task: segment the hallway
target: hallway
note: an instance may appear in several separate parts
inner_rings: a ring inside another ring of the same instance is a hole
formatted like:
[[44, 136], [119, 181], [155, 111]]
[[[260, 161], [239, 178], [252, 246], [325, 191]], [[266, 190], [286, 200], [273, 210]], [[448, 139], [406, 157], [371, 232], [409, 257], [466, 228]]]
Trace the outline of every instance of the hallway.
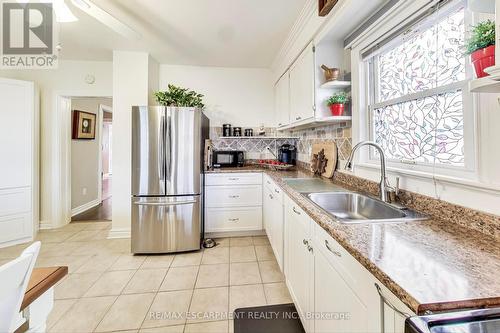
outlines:
[[79, 214], [72, 217], [71, 222], [90, 222], [107, 221], [111, 221], [112, 217], [112, 199], [111, 195], [112, 177], [105, 177], [102, 181], [102, 195], [103, 201], [99, 205]]

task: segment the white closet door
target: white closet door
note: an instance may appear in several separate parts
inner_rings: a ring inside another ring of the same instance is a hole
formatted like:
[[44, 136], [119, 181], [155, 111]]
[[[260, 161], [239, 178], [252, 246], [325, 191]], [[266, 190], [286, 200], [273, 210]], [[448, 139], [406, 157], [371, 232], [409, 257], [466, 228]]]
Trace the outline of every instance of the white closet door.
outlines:
[[33, 199], [34, 181], [33, 177], [36, 163], [34, 159], [35, 153], [35, 103], [35, 91], [33, 82], [13, 80], [0, 78], [0, 154], [1, 158], [0, 187], [0, 247], [28, 240], [32, 237], [33, 229]]

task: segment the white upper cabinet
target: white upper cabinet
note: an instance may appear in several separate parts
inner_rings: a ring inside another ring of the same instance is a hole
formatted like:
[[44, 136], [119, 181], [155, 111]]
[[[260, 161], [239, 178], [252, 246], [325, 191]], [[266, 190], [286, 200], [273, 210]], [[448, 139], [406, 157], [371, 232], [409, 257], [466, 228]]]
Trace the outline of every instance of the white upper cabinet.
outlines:
[[290, 119], [289, 82], [289, 72], [287, 71], [278, 81], [275, 86], [275, 106], [276, 122], [276, 126], [279, 127], [287, 125], [290, 123]]
[[290, 68], [289, 80], [290, 106], [290, 122], [292, 123], [302, 121], [314, 117], [315, 105], [315, 70], [314, 49], [312, 41], [302, 52]]

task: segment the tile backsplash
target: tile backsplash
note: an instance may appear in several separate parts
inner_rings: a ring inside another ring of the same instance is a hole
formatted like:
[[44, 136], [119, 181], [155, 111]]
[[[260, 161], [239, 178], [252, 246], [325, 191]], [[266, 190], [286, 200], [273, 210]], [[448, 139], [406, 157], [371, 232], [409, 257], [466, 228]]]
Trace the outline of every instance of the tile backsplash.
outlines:
[[[257, 137], [259, 128], [253, 128], [254, 133], [254, 137], [250, 139], [244, 137], [240, 138], [221, 138], [222, 134], [222, 127], [210, 127], [210, 136], [215, 150], [240, 150], [246, 153], [246, 159], [267, 159], [274, 158], [272, 154], [267, 150], [269, 149], [276, 154], [279, 147], [283, 144], [292, 144], [298, 146], [298, 160], [303, 163], [308, 164], [310, 160], [312, 145], [316, 143], [329, 142], [334, 142], [337, 144], [340, 160], [347, 160], [352, 147], [351, 132], [351, 122], [344, 122], [336, 124], [328, 125], [314, 128], [290, 131], [279, 132], [274, 128], [265, 128], [266, 133], [266, 137]], [[291, 139], [287, 137], [296, 137], [299, 139]]]

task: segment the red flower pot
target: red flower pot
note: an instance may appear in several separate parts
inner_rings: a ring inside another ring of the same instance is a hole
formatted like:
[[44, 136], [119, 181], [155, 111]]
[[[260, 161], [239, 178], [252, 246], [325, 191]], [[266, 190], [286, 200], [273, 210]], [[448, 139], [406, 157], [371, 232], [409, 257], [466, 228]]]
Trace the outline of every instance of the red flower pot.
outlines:
[[344, 104], [333, 104], [329, 106], [332, 114], [334, 116], [342, 116], [344, 112], [345, 106]]
[[477, 78], [481, 78], [489, 75], [483, 71], [484, 69], [495, 65], [495, 45], [492, 45], [485, 48], [477, 50], [471, 54], [471, 60], [475, 70]]

